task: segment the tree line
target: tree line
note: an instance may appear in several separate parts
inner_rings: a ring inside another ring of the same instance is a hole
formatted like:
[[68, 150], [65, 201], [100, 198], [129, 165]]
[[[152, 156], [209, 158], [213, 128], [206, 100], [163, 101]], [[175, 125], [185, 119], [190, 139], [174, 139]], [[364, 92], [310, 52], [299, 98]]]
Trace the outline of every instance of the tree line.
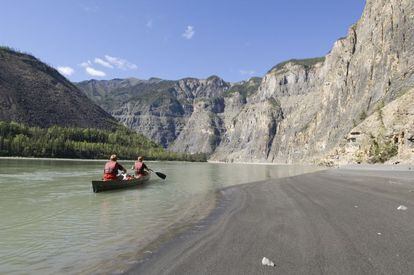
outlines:
[[0, 121], [0, 156], [42, 157], [65, 158], [100, 159], [106, 159], [112, 154], [116, 154], [123, 159], [134, 159], [139, 155], [145, 156], [147, 160], [171, 160], [194, 161], [201, 162], [207, 160], [207, 154], [187, 154], [168, 151], [149, 139], [124, 127], [120, 127], [113, 131], [98, 129], [91, 129], [68, 127], [54, 126], [47, 128], [33, 127], [21, 123]]

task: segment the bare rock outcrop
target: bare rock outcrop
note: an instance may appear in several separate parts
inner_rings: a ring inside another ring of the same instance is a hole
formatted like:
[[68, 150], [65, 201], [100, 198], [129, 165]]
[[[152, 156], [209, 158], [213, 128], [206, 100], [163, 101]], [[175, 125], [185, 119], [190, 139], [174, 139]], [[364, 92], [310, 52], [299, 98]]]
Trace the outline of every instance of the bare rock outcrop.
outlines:
[[379, 106], [378, 109], [361, 123], [350, 131], [340, 146], [330, 152], [326, 159], [333, 163], [339, 164], [354, 163], [370, 163], [385, 162], [397, 164], [398, 163], [407, 163], [414, 164], [414, 87], [395, 100], [383, 107]]
[[[172, 150], [190, 153], [202, 152], [211, 154], [210, 160], [230, 162], [261, 162], [286, 163], [317, 162], [338, 148], [343, 148], [352, 129], [360, 124], [368, 128], [366, 119], [391, 103], [400, 104], [399, 98], [414, 87], [414, 2], [410, 0], [368, 0], [361, 19], [349, 28], [347, 36], [336, 41], [331, 51], [324, 58], [286, 61], [272, 68], [262, 79], [255, 78], [239, 83], [228, 83], [215, 76], [202, 80], [190, 78], [174, 81], [154, 79], [145, 81], [126, 82], [105, 92], [95, 90], [82, 83], [77, 84], [101, 106], [108, 107], [111, 114], [126, 125], [162, 144]], [[397, 150], [411, 155], [412, 151], [404, 149], [399, 144]], [[106, 103], [112, 100], [111, 106]], [[412, 107], [413, 102], [407, 102]]]
[[[265, 160], [269, 162], [308, 162], [322, 156], [334, 148], [355, 125], [361, 122], [361, 114], [372, 114], [380, 103], [385, 105], [394, 100], [402, 93], [414, 85], [414, 2], [406, 0], [377, 1], [369, 0], [360, 21], [350, 28], [347, 37], [338, 40], [323, 62], [307, 65], [293, 61], [276, 67], [265, 76], [255, 98], [264, 101], [272, 96], [279, 102], [283, 115], [283, 120], [277, 123], [277, 132], [267, 156], [264, 152], [254, 157], [258, 160]], [[245, 151], [233, 152], [233, 148], [219, 148], [212, 157], [214, 160], [229, 161], [247, 157]], [[244, 125], [245, 121], [240, 117], [235, 124]], [[252, 126], [251, 132], [261, 131]]]
[[[130, 79], [122, 80], [116, 79], [108, 81], [99, 81], [95, 80], [85, 81], [77, 84], [84, 92], [87, 96], [93, 100], [126, 126], [144, 135], [166, 147], [170, 146], [178, 137], [183, 129], [188, 123], [191, 116], [197, 108], [197, 104], [203, 100], [211, 101], [211, 99], [222, 97], [231, 85], [215, 75], [205, 79], [186, 78], [177, 81], [163, 80], [154, 78], [147, 80]], [[191, 152], [212, 152], [201, 144], [193, 150], [187, 149], [182, 151]], [[200, 132], [191, 142], [199, 144], [196, 140], [201, 140], [204, 134]], [[216, 111], [213, 107], [212, 111]]]

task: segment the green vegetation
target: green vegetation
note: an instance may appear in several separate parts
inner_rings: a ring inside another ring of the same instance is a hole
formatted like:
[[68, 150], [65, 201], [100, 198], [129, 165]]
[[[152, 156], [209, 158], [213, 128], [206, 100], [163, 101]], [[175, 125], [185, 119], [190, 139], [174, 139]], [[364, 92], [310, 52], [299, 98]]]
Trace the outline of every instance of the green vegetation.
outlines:
[[0, 122], [0, 156], [44, 157], [69, 158], [106, 159], [111, 154], [116, 153], [120, 158], [127, 159], [135, 159], [138, 155], [142, 155], [151, 160], [174, 160], [197, 161], [206, 161], [208, 157], [204, 154], [197, 154], [191, 155], [166, 151], [157, 144], [149, 140], [143, 136], [123, 127], [119, 127], [115, 131], [111, 131], [94, 129], [70, 128], [55, 126], [48, 128], [31, 127], [15, 122]]
[[362, 111], [359, 116], [359, 120], [362, 122], [363, 121], [367, 118], [367, 113], [364, 111]]
[[7, 46], [1, 46], [0, 44], [0, 56], [4, 57], [7, 54], [11, 54], [19, 56], [24, 56], [40, 62], [39, 59], [38, 59], [31, 54], [26, 52], [21, 51], [11, 47]]
[[398, 154], [398, 145], [393, 142], [392, 140], [388, 140], [381, 134], [376, 137], [374, 137], [371, 133], [370, 141], [369, 158], [369, 162], [374, 163], [383, 163], [390, 159]]
[[229, 89], [225, 95], [225, 96], [229, 96], [235, 93], [239, 93], [243, 98], [246, 98], [256, 92], [260, 85], [262, 80], [262, 78], [258, 77], [254, 77], [245, 82], [235, 84]]
[[0, 52], [1, 50], [6, 51], [16, 51], [16, 50], [8, 46], [0, 46]]
[[379, 111], [383, 108], [384, 108], [385, 104], [384, 100], [380, 100], [377, 104], [376, 106], [376, 110]]
[[309, 68], [313, 66], [318, 63], [323, 62], [325, 61], [325, 57], [316, 57], [318, 58], [300, 59], [293, 59], [286, 61], [280, 63], [273, 67], [270, 71], [282, 69], [286, 64], [291, 63], [298, 65], [301, 65], [307, 68]]
[[78, 83], [78, 86], [97, 104], [105, 109], [111, 110], [115, 106], [119, 106], [128, 102], [135, 102], [147, 106], [163, 104], [168, 105], [169, 102], [177, 101], [174, 95], [175, 92], [174, 87], [175, 83], [174, 81], [164, 80], [157, 82], [154, 79], [153, 82], [140, 82], [132, 86], [122, 86], [114, 88], [105, 88], [105, 85], [101, 86], [100, 82], [95, 83], [97, 88], [98, 86], [100, 96], [96, 96], [92, 88], [85, 82]]
[[411, 90], [414, 89], [414, 86], [407, 86], [409, 87], [405, 87], [401, 89], [396, 93], [396, 98], [394, 99], [396, 99], [403, 96], [404, 95]]
[[376, 106], [376, 111], [378, 115], [378, 118], [383, 128], [384, 127], [385, 127], [383, 119], [383, 113], [382, 109], [384, 108], [385, 104], [383, 100], [380, 100]]
[[358, 125], [356, 120], [354, 119], [352, 120], [353, 128], [354, 128]]
[[280, 108], [280, 102], [276, 99], [273, 97], [269, 98], [266, 100], [275, 108]]

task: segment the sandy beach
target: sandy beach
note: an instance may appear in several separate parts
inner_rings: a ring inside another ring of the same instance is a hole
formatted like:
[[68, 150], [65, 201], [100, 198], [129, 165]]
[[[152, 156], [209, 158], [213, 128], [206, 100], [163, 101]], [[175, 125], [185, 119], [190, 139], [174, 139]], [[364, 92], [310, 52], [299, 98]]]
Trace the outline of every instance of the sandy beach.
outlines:
[[[400, 171], [337, 169], [331, 169], [310, 174], [243, 185], [227, 188], [220, 191], [221, 199], [216, 209], [206, 218], [190, 229], [168, 242], [155, 252], [148, 250], [148, 256], [130, 270], [128, 274], [324, 274], [414, 274], [414, 171]], [[262, 265], [263, 256], [274, 262], [274, 267]]]

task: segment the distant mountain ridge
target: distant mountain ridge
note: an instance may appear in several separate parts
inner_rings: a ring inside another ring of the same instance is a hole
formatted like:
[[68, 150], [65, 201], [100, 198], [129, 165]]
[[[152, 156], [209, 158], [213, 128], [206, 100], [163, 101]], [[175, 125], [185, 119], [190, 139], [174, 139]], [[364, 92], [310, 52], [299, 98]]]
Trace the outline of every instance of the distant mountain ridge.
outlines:
[[[347, 36], [336, 41], [332, 49], [325, 57], [302, 60], [290, 60], [276, 65], [262, 78], [234, 84], [215, 77], [202, 80], [192, 78], [175, 81], [159, 80], [152, 82], [148, 80], [129, 86], [118, 85], [120, 80], [105, 82], [98, 81], [82, 82], [77, 84], [88, 96], [111, 113], [119, 121], [131, 128], [159, 142], [172, 150], [192, 153], [201, 152], [211, 154], [211, 160], [230, 162], [305, 163], [323, 161], [331, 162], [376, 161], [395, 160], [414, 163], [414, 131], [408, 122], [388, 123], [395, 120], [410, 121], [414, 118], [410, 111], [413, 104], [408, 99], [398, 100], [414, 87], [414, 2], [410, 0], [367, 0], [361, 19], [349, 29]], [[352, 150], [345, 149], [355, 138], [349, 138], [352, 128], [362, 124], [366, 132], [360, 144]], [[371, 121], [377, 117], [384, 119], [384, 130], [370, 129], [367, 119]], [[398, 110], [399, 116], [388, 114], [388, 110]], [[377, 144], [380, 139], [385, 145]], [[393, 107], [386, 108], [391, 102]]]
[[73, 84], [64, 77], [56, 70], [31, 55], [18, 52], [6, 47], [0, 47], [0, 121], [14, 121], [27, 124], [33, 126], [48, 127], [54, 125], [88, 128], [112, 129], [118, 125], [118, 122], [110, 115], [92, 101], [81, 92], [77, 86]]
[[187, 78], [175, 81], [152, 78], [148, 80], [140, 80], [132, 78], [121, 80], [117, 79], [106, 81], [90, 80], [77, 83], [78, 87], [89, 97], [106, 110], [108, 110], [119, 121], [128, 127], [142, 133], [153, 140], [167, 147], [171, 145], [177, 138], [186, 124], [194, 109], [194, 103], [199, 100], [210, 100], [221, 97], [230, 89], [231, 85], [215, 75], [208, 78], [203, 80], [192, 78]]

